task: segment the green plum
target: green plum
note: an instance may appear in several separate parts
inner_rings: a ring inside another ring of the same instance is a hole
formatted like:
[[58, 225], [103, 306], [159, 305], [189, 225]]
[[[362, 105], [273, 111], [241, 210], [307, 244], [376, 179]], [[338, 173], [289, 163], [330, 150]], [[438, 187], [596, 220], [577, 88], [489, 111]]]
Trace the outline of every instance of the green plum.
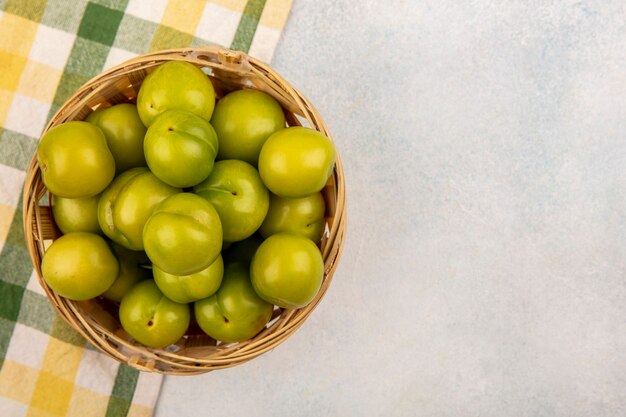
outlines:
[[144, 147], [147, 163], [152, 172], [165, 183], [177, 187], [190, 187], [199, 183], [208, 177], [212, 170], [218, 147], [218, 140], [215, 132], [211, 125], [204, 119], [192, 113], [179, 110], [169, 110], [160, 114], [148, 130], [145, 138]]
[[160, 180], [146, 168], [138, 167], [127, 171], [117, 176], [107, 189], [102, 193], [98, 205], [98, 218], [101, 229], [113, 241], [131, 250], [144, 250], [143, 233], [143, 228], [155, 207], [162, 201], [170, 196], [181, 192], [181, 190], [166, 184]]
[[310, 239], [314, 242], [319, 242], [324, 231], [325, 225], [325, 204], [323, 196], [319, 193], [315, 193], [308, 196], [294, 199], [284, 198], [271, 194], [268, 213], [263, 223], [259, 229], [260, 234], [266, 238], [276, 233], [285, 232], [303, 236]]
[[150, 278], [152, 274], [145, 266], [150, 265], [150, 262], [145, 253], [141, 251], [132, 251], [117, 244], [112, 244], [113, 249], [120, 266], [118, 275], [114, 283], [101, 295], [110, 300], [120, 302], [125, 294], [138, 282]]
[[167, 198], [158, 205], [146, 223], [143, 232], [143, 239], [145, 246], [145, 250], [152, 263], [160, 269], [172, 275], [190, 275], [201, 271], [213, 263], [220, 254], [222, 246], [222, 228], [218, 214], [214, 207], [206, 200], [194, 194], [188, 193], [180, 193]]
[[52, 211], [55, 222], [59, 228], [63, 233], [78, 232], [84, 232], [100, 234], [102, 232], [100, 228], [97, 216], [97, 211], [99, 195], [83, 198], [69, 199], [56, 196], [52, 197]]
[[261, 331], [270, 320], [273, 309], [273, 305], [263, 300], [257, 295], [252, 287], [247, 266], [242, 263], [234, 263], [226, 266], [222, 283], [216, 294], [212, 296], [195, 302], [194, 311], [197, 322], [203, 331], [213, 338], [227, 343], [244, 341], [253, 337]]
[[167, 110], [175, 109], [188, 111], [210, 121], [215, 105], [215, 94], [213, 86], [209, 78], [197, 67], [190, 63], [182, 61], [171, 61], [160, 65], [144, 79], [139, 91], [137, 99], [137, 108], [143, 124], [148, 127], [154, 122], [157, 116]]
[[134, 285], [121, 301], [119, 312], [120, 321], [125, 331], [136, 340], [149, 347], [156, 348], [162, 348], [177, 342], [186, 332], [189, 326], [191, 316], [189, 306], [172, 301], [162, 294], [153, 280], [144, 280]]
[[207, 268], [193, 274], [181, 276], [169, 274], [154, 266], [153, 271], [154, 281], [162, 292], [170, 299], [176, 302], [183, 303], [190, 303], [210, 296], [214, 294], [220, 286], [223, 277], [224, 267], [222, 256], [218, 256], [216, 260]]
[[250, 269], [252, 284], [257, 294], [265, 300], [278, 306], [290, 309], [304, 307], [313, 300], [321, 287], [324, 274], [324, 263], [318, 247], [309, 239], [300, 236], [282, 233], [269, 236], [260, 246], [253, 257]]
[[257, 170], [251, 165], [243, 161], [235, 160], [226, 160], [216, 162], [212, 173], [206, 180], [194, 187], [194, 192], [212, 203], [219, 214], [223, 229], [223, 239], [230, 242], [239, 241], [251, 236], [261, 225], [269, 207], [269, 193], [262, 181]]
[[264, 240], [262, 236], [256, 233], [248, 238], [241, 241], [232, 243], [229, 247], [224, 249], [222, 252], [224, 258], [224, 262], [228, 264], [238, 262], [250, 263], [257, 249]]
[[270, 135], [279, 130], [285, 128], [285, 119], [283, 111], [279, 103], [272, 97], [267, 94], [257, 90], [239, 90], [229, 93], [217, 102], [211, 121], [217, 133], [219, 140], [219, 159], [237, 159], [245, 161], [255, 166], [257, 165], [259, 154], [264, 143]]
[[108, 146], [115, 160], [116, 169], [116, 173], [120, 173], [134, 167], [146, 166], [143, 150], [143, 143], [146, 132], [146, 128], [139, 117], [137, 109], [135, 105], [128, 103], [122, 103], [107, 108], [99, 109], [89, 115], [86, 120], [101, 129], [106, 138]]
[[270, 136], [264, 144], [260, 154], [258, 166], [261, 177], [266, 186], [276, 195], [287, 198], [300, 198], [321, 191], [332, 173], [336, 156], [335, 150], [331, 141], [317, 130], [301, 127], [291, 127], [279, 131]]
[[119, 271], [119, 263], [104, 239], [100, 236], [92, 233], [74, 232], [63, 235], [54, 241], [44, 254], [42, 262], [42, 275], [47, 284], [60, 295], [72, 300], [85, 300], [93, 298], [103, 293], [114, 283]]
[[72, 121], [54, 127], [44, 134], [38, 146], [37, 156], [43, 182], [47, 188], [52, 194], [66, 198], [81, 198], [90, 197], [100, 193], [108, 186], [115, 174], [115, 160], [108, 147], [106, 139], [102, 131], [92, 124], [81, 121]]

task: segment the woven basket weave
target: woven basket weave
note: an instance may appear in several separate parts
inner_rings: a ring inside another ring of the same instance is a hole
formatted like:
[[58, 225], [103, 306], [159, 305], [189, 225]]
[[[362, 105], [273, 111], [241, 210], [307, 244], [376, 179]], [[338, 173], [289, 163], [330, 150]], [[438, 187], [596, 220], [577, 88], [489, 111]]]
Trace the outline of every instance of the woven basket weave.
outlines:
[[[135, 342], [121, 327], [117, 314], [117, 305], [100, 298], [82, 302], [71, 301], [54, 293], [42, 279], [41, 262], [46, 248], [61, 235], [54, 222], [49, 204], [50, 196], [42, 181], [35, 154], [28, 168], [24, 192], [24, 223], [26, 243], [40, 282], [52, 304], [64, 320], [101, 351], [115, 359], [140, 370], [180, 375], [191, 375], [234, 366], [250, 360], [274, 348], [295, 332], [318, 305], [329, 286], [343, 247], [346, 226], [345, 183], [341, 162], [338, 155], [333, 173], [322, 193], [326, 203], [326, 230], [320, 246], [325, 264], [325, 275], [321, 289], [313, 301], [304, 308], [293, 310], [275, 308], [273, 317], [264, 330], [252, 339], [240, 343], [222, 344], [205, 335], [197, 326], [191, 326], [187, 334], [175, 344], [165, 349], [148, 348]], [[211, 77], [218, 98], [235, 89], [248, 88], [262, 90], [275, 98], [284, 108], [289, 126], [303, 125], [316, 129], [332, 139], [327, 127], [318, 113], [308, 100], [267, 65], [243, 53], [214, 47], [162, 51], [139, 56], [101, 74], [88, 82], [69, 98], [54, 116], [45, 131], [70, 120], [82, 120], [97, 108], [135, 100], [142, 81], [156, 66], [168, 61], [180, 60], [195, 64]]]

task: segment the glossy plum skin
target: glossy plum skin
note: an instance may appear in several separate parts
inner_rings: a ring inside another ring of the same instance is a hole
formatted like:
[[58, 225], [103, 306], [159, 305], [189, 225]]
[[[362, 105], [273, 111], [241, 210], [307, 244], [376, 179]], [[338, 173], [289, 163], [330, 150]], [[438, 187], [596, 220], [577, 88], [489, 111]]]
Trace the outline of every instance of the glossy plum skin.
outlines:
[[168, 197], [182, 191], [164, 183], [147, 169], [142, 167], [129, 170], [117, 176], [107, 189], [102, 193], [98, 205], [98, 218], [101, 229], [111, 240], [131, 250], [144, 250], [143, 229], [152, 212], [159, 203]]
[[191, 187], [199, 183], [208, 177], [212, 170], [218, 147], [217, 135], [211, 125], [204, 119], [192, 113], [179, 110], [168, 110], [158, 116], [148, 130], [145, 138], [144, 147], [147, 163], [152, 172], [165, 183], [175, 187]]
[[219, 214], [223, 229], [223, 240], [230, 242], [239, 241], [248, 238], [260, 227], [266, 215], [269, 205], [269, 192], [261, 180], [257, 170], [251, 165], [245, 162], [237, 160], [224, 160], [216, 163], [212, 173], [206, 180], [194, 187], [194, 192], [208, 201], [213, 205]]
[[66, 234], [55, 240], [45, 253], [42, 262], [42, 272], [45, 282], [58, 294], [72, 300], [87, 300], [102, 294], [114, 283], [119, 271], [119, 263], [104, 239], [100, 236], [92, 233], [76, 232]]
[[49, 191], [55, 195], [67, 198], [83, 198], [97, 195], [107, 187], [115, 175], [115, 162], [112, 154], [107, 145], [106, 138], [100, 129], [89, 123], [82, 121], [72, 121], [56, 126], [43, 135], [37, 149], [37, 157], [43, 181]]
[[193, 113], [203, 118], [208, 122], [211, 118], [215, 105], [215, 92], [210, 80], [200, 69], [191, 63], [179, 61], [170, 61], [159, 66], [144, 79], [137, 97], [137, 108], [143, 124], [148, 128], [154, 122], [157, 116], [167, 110], [177, 109]]
[[239, 159], [256, 166], [261, 148], [269, 136], [279, 130], [285, 128], [285, 119], [283, 111], [279, 103], [269, 95], [260, 91], [243, 89], [231, 92], [217, 102], [211, 121], [218, 135], [220, 147], [218, 157], [220, 159]]
[[56, 196], [52, 197], [52, 210], [55, 222], [62, 233], [83, 232], [102, 234], [97, 217], [97, 211], [99, 195], [90, 197], [73, 199], [68, 199]]
[[325, 202], [321, 193], [315, 193], [308, 196], [294, 199], [284, 198], [271, 194], [269, 209], [264, 221], [259, 230], [260, 234], [265, 238], [277, 233], [284, 232], [299, 235], [307, 238], [315, 242], [319, 242], [323, 234], [325, 226]]
[[332, 173], [336, 156], [335, 150], [332, 142], [318, 131], [302, 127], [291, 127], [279, 131], [270, 136], [264, 144], [259, 157], [259, 172], [264, 183], [272, 193], [285, 198], [300, 198], [321, 191]]
[[137, 167], [146, 166], [146, 163], [143, 151], [143, 144], [146, 128], [139, 117], [137, 109], [135, 105], [128, 103], [123, 103], [106, 108], [99, 109], [92, 113], [87, 117], [86, 121], [93, 124], [102, 130], [106, 138], [108, 146], [115, 160], [116, 172], [118, 174], [131, 168]]
[[145, 280], [134, 285], [121, 301], [119, 311], [120, 321], [125, 331], [135, 339], [148, 347], [161, 348], [171, 345], [180, 339], [187, 331], [191, 317], [189, 306], [172, 301], [162, 294], [153, 280]]
[[146, 223], [143, 232], [143, 238], [146, 253], [152, 262], [160, 269], [172, 275], [188, 275], [196, 273], [208, 267], [220, 254], [222, 246], [222, 228], [218, 213], [210, 203], [201, 197], [190, 193], [180, 193], [163, 200], [156, 208]]
[[316, 245], [310, 240], [300, 236], [283, 233], [279, 233], [271, 236], [262, 243], [253, 257], [250, 268], [252, 284], [257, 294], [265, 300], [280, 307], [291, 309], [304, 307], [311, 302], [321, 287], [324, 274], [324, 263], [320, 252]]
[[162, 292], [170, 299], [179, 303], [190, 303], [213, 295], [218, 289], [222, 281], [224, 270], [224, 264], [221, 254], [213, 263], [206, 268], [196, 273], [182, 276], [169, 274], [154, 266], [153, 271], [154, 281]]
[[197, 322], [205, 333], [217, 340], [224, 342], [238, 342], [252, 338], [262, 330], [271, 318], [273, 305], [261, 299], [255, 292], [251, 285], [247, 265], [240, 263], [226, 265], [222, 284], [216, 293], [212, 296], [195, 302], [194, 311]]

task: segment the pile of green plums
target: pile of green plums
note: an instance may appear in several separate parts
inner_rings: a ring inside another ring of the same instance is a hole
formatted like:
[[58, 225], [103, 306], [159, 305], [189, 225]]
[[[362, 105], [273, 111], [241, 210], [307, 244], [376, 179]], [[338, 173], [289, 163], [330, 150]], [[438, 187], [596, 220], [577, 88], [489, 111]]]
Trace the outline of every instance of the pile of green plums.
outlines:
[[63, 235], [52, 243], [43, 256], [42, 274], [50, 289], [72, 301], [103, 297], [119, 304], [119, 323], [132, 338], [148, 347], [161, 348], [175, 343], [185, 335], [193, 317], [202, 330], [214, 339], [228, 343], [249, 340], [267, 326], [275, 306], [287, 309], [302, 308], [312, 301], [321, 287], [325, 266], [318, 246], [325, 228], [325, 203], [321, 193], [331, 174], [335, 163], [335, 150], [329, 139], [315, 130], [302, 127], [287, 127], [282, 106], [273, 98], [260, 90], [245, 89], [232, 91], [217, 101], [212, 81], [200, 68], [186, 62], [172, 61], [157, 67], [144, 79], [135, 102], [99, 107], [83, 121], [70, 121], [50, 129], [42, 136], [37, 153], [42, 180], [51, 194], [53, 216]]

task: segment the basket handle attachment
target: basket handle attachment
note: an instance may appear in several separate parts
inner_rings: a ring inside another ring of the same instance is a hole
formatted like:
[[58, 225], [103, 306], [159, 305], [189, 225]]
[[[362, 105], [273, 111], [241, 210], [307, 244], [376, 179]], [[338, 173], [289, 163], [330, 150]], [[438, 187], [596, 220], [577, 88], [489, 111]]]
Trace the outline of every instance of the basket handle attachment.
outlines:
[[248, 72], [250, 68], [248, 57], [245, 53], [238, 51], [227, 49], [219, 49], [217, 52], [218, 62], [225, 67], [230, 70], [238, 72]]

